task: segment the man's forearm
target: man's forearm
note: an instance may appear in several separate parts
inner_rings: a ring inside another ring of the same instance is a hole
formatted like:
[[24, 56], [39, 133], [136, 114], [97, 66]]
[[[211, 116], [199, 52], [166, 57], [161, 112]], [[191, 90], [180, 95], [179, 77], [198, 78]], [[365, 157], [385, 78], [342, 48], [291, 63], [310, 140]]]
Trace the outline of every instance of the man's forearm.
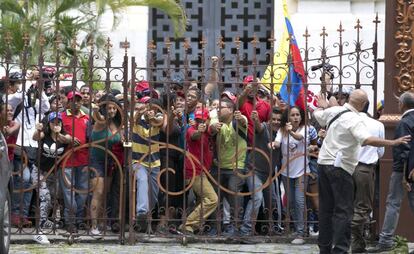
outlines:
[[363, 143], [363, 145], [368, 145], [376, 147], [390, 146], [394, 146], [396, 144], [394, 140], [381, 139], [376, 137], [370, 136], [372, 137], [368, 137]]

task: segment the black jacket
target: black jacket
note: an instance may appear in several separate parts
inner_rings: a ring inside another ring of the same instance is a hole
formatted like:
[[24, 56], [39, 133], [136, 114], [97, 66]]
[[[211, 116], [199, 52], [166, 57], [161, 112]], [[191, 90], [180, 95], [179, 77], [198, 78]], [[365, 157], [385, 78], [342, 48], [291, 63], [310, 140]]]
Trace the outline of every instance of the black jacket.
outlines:
[[[405, 163], [409, 162], [408, 161], [410, 150], [410, 143], [405, 145], [404, 144], [397, 146], [393, 147], [393, 170], [396, 171], [403, 172]], [[396, 129], [395, 134], [395, 138], [399, 138], [403, 136], [410, 135], [411, 135], [412, 139], [414, 139], [414, 111], [411, 111], [403, 116]]]

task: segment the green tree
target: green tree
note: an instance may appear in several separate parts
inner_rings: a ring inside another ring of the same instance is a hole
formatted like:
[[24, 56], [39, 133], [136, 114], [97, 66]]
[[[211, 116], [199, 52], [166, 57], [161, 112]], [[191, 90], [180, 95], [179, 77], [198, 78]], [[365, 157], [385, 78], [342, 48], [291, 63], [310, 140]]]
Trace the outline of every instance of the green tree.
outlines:
[[86, 48], [90, 39], [94, 42], [99, 53], [103, 48], [106, 40], [104, 35], [100, 30], [101, 18], [106, 11], [110, 11], [114, 18], [114, 29], [119, 22], [123, 10], [130, 6], [146, 6], [159, 9], [169, 16], [174, 26], [176, 36], [182, 35], [186, 27], [186, 16], [179, 0], [0, 0], [0, 39], [0, 55], [4, 55], [7, 46], [4, 39], [10, 36], [10, 53], [15, 58], [20, 58], [24, 48], [25, 41], [24, 38], [27, 33], [29, 44], [28, 48], [29, 56], [29, 63], [36, 64], [40, 51], [40, 42], [42, 37], [44, 37], [45, 60], [54, 61], [53, 56], [54, 42], [58, 33], [62, 41], [61, 48], [64, 55], [68, 60], [73, 53], [71, 45], [71, 40], [80, 34], [84, 39], [79, 44], [79, 49], [81, 50]]

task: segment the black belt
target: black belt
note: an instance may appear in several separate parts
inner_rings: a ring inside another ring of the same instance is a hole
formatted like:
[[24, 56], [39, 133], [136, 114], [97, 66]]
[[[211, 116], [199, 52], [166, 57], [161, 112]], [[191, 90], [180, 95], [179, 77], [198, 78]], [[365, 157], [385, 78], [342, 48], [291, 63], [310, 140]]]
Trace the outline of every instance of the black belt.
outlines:
[[361, 162], [359, 162], [358, 164], [363, 166], [370, 167], [375, 167], [377, 164], [378, 163], [368, 164]]

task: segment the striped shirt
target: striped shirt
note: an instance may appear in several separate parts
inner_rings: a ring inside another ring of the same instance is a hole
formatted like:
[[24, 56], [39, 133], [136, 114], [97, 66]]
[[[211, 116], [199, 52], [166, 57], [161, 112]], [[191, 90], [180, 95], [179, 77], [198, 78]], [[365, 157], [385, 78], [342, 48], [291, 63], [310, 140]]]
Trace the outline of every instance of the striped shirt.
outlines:
[[159, 142], [160, 134], [160, 127], [151, 126], [143, 117], [138, 123], [133, 126], [132, 141], [132, 157], [133, 163], [139, 163], [146, 167], [158, 167], [161, 165], [160, 161], [159, 144], [152, 143], [155, 141]]

